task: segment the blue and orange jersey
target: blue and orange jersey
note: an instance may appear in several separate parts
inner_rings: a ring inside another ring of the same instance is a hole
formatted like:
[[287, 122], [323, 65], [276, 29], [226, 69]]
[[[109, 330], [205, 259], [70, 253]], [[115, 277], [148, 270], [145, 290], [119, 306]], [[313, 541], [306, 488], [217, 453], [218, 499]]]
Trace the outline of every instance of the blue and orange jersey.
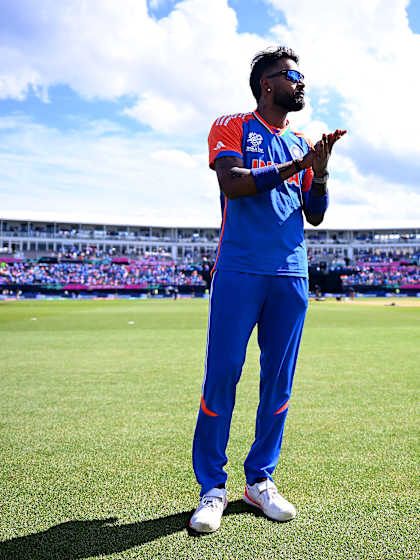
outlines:
[[[274, 275], [307, 276], [307, 258], [304, 238], [302, 210], [306, 193], [310, 190], [313, 176], [312, 168], [295, 174], [272, 190], [252, 196], [230, 200], [221, 192], [222, 223], [216, 260], [215, 269], [239, 271], [260, 274]], [[268, 124], [256, 111], [250, 113], [241, 113], [219, 117], [213, 124], [208, 138], [210, 167], [214, 169], [214, 161], [220, 157], [233, 156], [241, 158], [244, 167], [250, 169], [278, 163], [284, 163], [303, 156], [312, 144], [302, 134], [291, 131], [289, 124], [283, 129], [277, 129]]]

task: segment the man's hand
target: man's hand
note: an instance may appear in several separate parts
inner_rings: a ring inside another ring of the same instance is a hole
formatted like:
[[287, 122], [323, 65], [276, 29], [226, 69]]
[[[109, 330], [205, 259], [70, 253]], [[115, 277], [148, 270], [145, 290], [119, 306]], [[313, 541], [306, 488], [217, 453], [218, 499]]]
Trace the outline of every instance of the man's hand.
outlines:
[[309, 150], [302, 158], [298, 159], [299, 164], [302, 169], [307, 169], [313, 166], [313, 162], [315, 153], [315, 149], [312, 147], [310, 147]]
[[331, 155], [332, 149], [336, 141], [340, 139], [348, 131], [336, 129], [335, 132], [327, 134], [323, 134], [322, 139], [316, 143], [313, 155], [313, 159], [312, 166], [315, 176], [316, 177], [323, 177], [327, 171], [327, 167], [330, 155]]

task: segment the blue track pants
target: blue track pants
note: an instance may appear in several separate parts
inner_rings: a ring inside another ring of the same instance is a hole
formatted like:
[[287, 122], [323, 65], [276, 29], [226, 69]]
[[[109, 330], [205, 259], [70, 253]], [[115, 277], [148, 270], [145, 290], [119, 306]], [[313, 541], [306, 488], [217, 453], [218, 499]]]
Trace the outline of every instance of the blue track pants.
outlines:
[[270, 478], [278, 461], [299, 347], [308, 301], [308, 284], [306, 278], [287, 276], [267, 276], [229, 271], [216, 271], [213, 277], [210, 295], [205, 371], [200, 408], [193, 443], [193, 465], [197, 480], [201, 487], [201, 495], [219, 484], [225, 483], [227, 476], [223, 468], [227, 462], [226, 451], [237, 386], [245, 359], [247, 345], [254, 327], [258, 324], [258, 342], [260, 349], [260, 400], [257, 412], [255, 438], [244, 465], [246, 479], [249, 484], [253, 484], [257, 478]]

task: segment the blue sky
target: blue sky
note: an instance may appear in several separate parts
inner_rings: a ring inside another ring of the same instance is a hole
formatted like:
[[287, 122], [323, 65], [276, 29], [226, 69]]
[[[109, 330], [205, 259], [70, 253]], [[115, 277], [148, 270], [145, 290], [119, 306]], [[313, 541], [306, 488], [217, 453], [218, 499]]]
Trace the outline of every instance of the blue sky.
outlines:
[[207, 133], [214, 119], [222, 114], [254, 110], [254, 102], [248, 87], [249, 61], [257, 51], [274, 44], [286, 44], [298, 51], [307, 85], [307, 106], [301, 113], [290, 115], [292, 125], [316, 141], [323, 132], [339, 127], [350, 130], [331, 158], [331, 205], [324, 223], [325, 227], [389, 227], [420, 226], [420, 148], [418, 144], [420, 80], [413, 71], [420, 54], [420, 2], [401, 0], [379, 0], [369, 3], [358, 0], [343, 0], [339, 3], [284, 0], [122, 0], [118, 5], [111, 0], [56, 1], [4, 0], [0, 25], [0, 201], [1, 217], [171, 225], [218, 226], [220, 217], [217, 183], [207, 164]]

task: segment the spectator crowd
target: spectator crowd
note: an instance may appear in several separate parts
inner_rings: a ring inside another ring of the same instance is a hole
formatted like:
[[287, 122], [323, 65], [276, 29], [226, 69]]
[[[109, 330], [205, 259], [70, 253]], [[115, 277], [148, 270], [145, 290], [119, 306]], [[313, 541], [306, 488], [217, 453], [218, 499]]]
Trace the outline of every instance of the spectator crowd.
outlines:
[[342, 281], [344, 287], [353, 286], [386, 286], [390, 287], [413, 286], [420, 285], [420, 277], [419, 254], [400, 251], [386, 250], [388, 251], [368, 250], [363, 251], [359, 250], [356, 258], [356, 265], [347, 268], [341, 277]]
[[[176, 286], [208, 286], [212, 267], [211, 256], [207, 255], [198, 263], [193, 264], [191, 255], [186, 255], [181, 263], [177, 263], [164, 253], [154, 253], [134, 257], [106, 254], [98, 250], [88, 248], [81, 252], [74, 248], [69, 251], [56, 253], [54, 256], [41, 258], [37, 260], [9, 259], [10, 262], [0, 262], [0, 286], [6, 287], [19, 286], [43, 286], [91, 288], [150, 288]], [[338, 272], [344, 289], [359, 286], [394, 287], [407, 286], [420, 286], [420, 277], [419, 254], [407, 253], [399, 251], [385, 251], [359, 250], [351, 265], [348, 259], [334, 257], [322, 269], [325, 273]], [[313, 256], [309, 250], [309, 259], [310, 265]], [[319, 266], [312, 265], [313, 269], [320, 270]]]
[[206, 284], [200, 272], [201, 268], [188, 263], [177, 264], [173, 261], [152, 256], [148, 256], [139, 261], [132, 261], [127, 264], [110, 261], [106, 262], [61, 262], [53, 263], [38, 261], [28, 261], [5, 263], [0, 267], [0, 285], [28, 285], [57, 286], [80, 285], [88, 287], [113, 287], [117, 288], [132, 287], [146, 288], [160, 286], [205, 286]]
[[390, 286], [395, 287], [420, 285], [420, 267], [415, 265], [395, 265], [383, 266], [359, 265], [351, 271], [352, 272], [341, 275], [343, 286]]

